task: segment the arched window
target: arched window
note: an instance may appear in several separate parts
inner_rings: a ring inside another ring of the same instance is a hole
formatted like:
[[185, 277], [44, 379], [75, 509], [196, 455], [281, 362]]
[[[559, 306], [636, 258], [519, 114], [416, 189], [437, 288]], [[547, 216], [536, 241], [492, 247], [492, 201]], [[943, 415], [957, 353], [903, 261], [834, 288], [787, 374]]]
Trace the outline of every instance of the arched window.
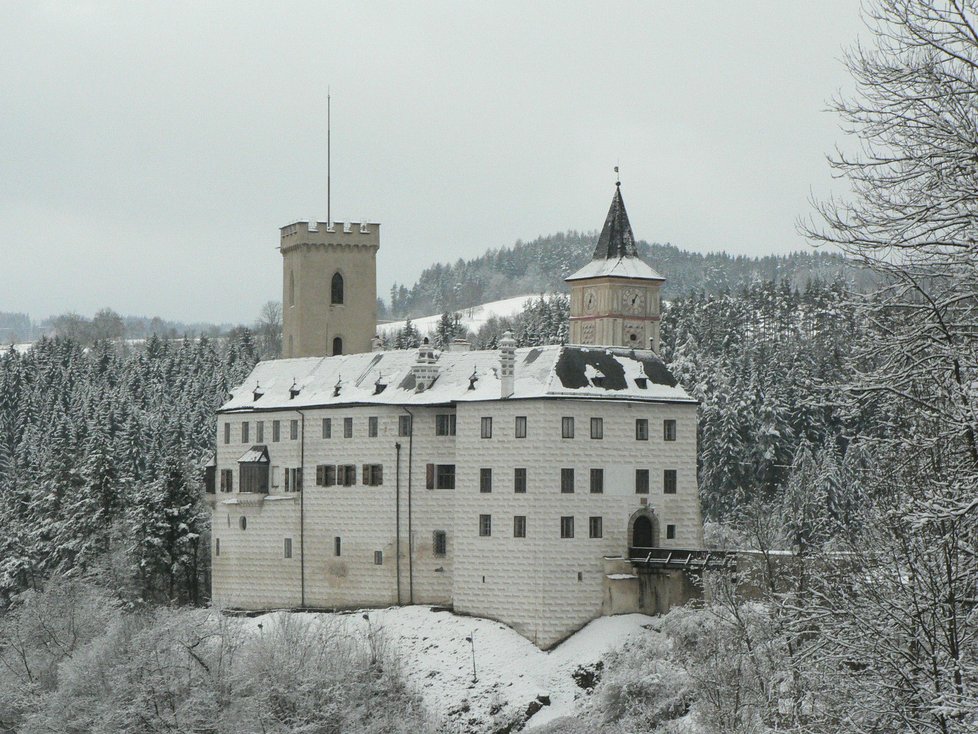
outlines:
[[295, 303], [295, 285], [294, 272], [290, 271], [289, 278], [289, 305], [294, 307]]
[[331, 304], [344, 304], [344, 283], [342, 275], [338, 272], [333, 275], [331, 283]]
[[341, 337], [334, 337], [332, 344], [332, 355], [341, 355], [343, 352], [343, 343]]

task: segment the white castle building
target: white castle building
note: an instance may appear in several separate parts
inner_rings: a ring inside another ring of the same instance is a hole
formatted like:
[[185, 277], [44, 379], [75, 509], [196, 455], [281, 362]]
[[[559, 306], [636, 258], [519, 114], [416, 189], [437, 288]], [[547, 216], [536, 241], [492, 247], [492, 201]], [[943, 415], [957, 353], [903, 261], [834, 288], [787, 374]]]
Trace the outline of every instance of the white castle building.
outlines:
[[[692, 591], [683, 574], [664, 562], [652, 572], [632, 559], [692, 557], [703, 541], [696, 475], [696, 403], [676, 382], [658, 356], [661, 277], [639, 258], [620, 193], [617, 189], [592, 261], [571, 277], [571, 345], [518, 348], [506, 337], [496, 351], [468, 351], [463, 343], [441, 353], [424, 344], [419, 350], [361, 351], [374, 331], [374, 312], [360, 292], [373, 294], [378, 225], [293, 224], [282, 229], [286, 353], [294, 357], [260, 363], [218, 413], [218, 450], [210, 497], [213, 506], [212, 591], [214, 604], [236, 609], [309, 608], [334, 609], [429, 603], [505, 622], [543, 648], [550, 647], [598, 615], [626, 611], [656, 611], [686, 600]], [[343, 344], [357, 345], [357, 353], [344, 353]]]

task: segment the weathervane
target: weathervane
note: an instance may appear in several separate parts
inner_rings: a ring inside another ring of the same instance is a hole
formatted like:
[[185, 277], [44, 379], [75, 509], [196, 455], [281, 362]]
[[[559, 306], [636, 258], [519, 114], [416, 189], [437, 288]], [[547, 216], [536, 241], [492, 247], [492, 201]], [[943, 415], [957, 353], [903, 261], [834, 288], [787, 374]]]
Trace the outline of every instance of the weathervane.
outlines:
[[614, 167], [614, 171], [616, 175], [616, 186], [620, 187], [620, 185], [619, 166], [617, 165]]

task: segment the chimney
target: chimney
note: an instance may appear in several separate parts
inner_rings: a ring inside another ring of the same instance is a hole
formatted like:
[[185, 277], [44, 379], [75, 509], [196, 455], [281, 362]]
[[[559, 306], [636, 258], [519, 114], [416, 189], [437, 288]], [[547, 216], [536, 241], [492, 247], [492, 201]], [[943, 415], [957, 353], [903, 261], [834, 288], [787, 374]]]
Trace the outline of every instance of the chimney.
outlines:
[[433, 349], [430, 345], [428, 337], [425, 337], [418, 349], [416, 363], [411, 367], [412, 372], [415, 377], [416, 391], [421, 392], [429, 388], [437, 378], [439, 373], [439, 368], [436, 362], [436, 357]]
[[454, 338], [448, 346], [448, 352], [467, 352], [471, 350], [471, 346], [470, 342], [462, 338]]
[[511, 332], [506, 331], [499, 343], [500, 347], [500, 384], [501, 392], [500, 397], [504, 399], [512, 396], [514, 392], [515, 372], [515, 347], [516, 343]]

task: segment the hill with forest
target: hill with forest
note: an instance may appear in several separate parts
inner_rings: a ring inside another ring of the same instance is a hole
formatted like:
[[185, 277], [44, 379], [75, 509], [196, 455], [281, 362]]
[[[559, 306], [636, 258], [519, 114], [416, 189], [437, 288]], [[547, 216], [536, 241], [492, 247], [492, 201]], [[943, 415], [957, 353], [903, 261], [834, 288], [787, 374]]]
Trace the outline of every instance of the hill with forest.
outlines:
[[[564, 279], [591, 259], [599, 232], [567, 231], [491, 250], [478, 257], [449, 264], [438, 263], [426, 268], [412, 286], [394, 283], [380, 315], [393, 320], [458, 310], [530, 293], [550, 293], [566, 291]], [[662, 292], [667, 300], [694, 292], [721, 293], [757, 281], [787, 281], [795, 287], [804, 288], [812, 279], [831, 281], [841, 274], [859, 290], [870, 283], [870, 275], [835, 253], [813, 250], [759, 257], [736, 256], [721, 252], [702, 254], [681, 249], [673, 245], [638, 241], [639, 254], [667, 279]]]

